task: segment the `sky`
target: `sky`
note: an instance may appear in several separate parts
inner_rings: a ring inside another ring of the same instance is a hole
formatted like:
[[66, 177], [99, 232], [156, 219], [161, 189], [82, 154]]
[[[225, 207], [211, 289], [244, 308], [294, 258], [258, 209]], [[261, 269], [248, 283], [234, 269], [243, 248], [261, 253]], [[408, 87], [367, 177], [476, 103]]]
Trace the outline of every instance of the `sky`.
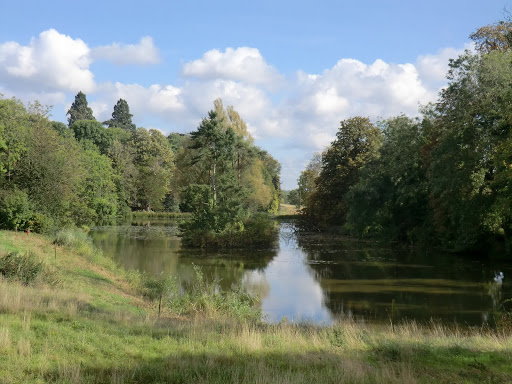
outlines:
[[164, 133], [193, 131], [212, 108], [215, 98], [221, 98], [225, 106], [232, 105], [246, 122], [256, 144], [270, 153], [282, 164], [281, 182], [284, 190], [296, 188], [297, 178], [315, 152], [321, 151], [332, 142], [341, 121], [356, 116], [369, 117], [373, 122], [404, 113], [412, 117], [418, 116], [418, 107], [436, 100], [438, 93], [446, 83], [445, 77], [449, 60], [472, 48], [468, 36], [478, 28], [504, 19], [512, 8], [512, 0], [444, 0], [414, 1], [410, 0], [308, 1], [172, 1], [90, 0], [86, 2], [52, 1], [0, 0], [0, 94], [27, 102], [37, 101], [52, 106], [51, 119], [67, 123], [66, 113], [78, 92], [84, 92], [97, 120], [102, 121], [110, 118], [115, 104], [121, 97], [128, 102], [136, 126], [160, 130]]

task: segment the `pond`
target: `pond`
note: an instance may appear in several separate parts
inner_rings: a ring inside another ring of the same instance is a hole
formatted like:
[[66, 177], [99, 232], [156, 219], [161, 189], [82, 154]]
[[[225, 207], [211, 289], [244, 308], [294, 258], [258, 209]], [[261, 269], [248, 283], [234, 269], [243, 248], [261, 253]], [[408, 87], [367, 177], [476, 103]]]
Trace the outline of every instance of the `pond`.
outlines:
[[473, 326], [493, 323], [494, 315], [504, 300], [512, 297], [512, 262], [506, 261], [480, 260], [436, 252], [423, 252], [413, 249], [394, 249], [369, 242], [361, 242], [331, 235], [298, 233], [292, 221], [279, 223], [279, 235], [273, 247], [266, 249], [224, 251], [213, 253], [206, 253], [200, 250], [181, 250], [176, 222], [156, 223], [152, 223], [96, 228], [92, 233], [95, 244], [125, 267], [155, 274], [165, 273], [177, 276], [181, 282], [191, 281], [194, 273], [193, 266], [200, 265], [206, 278], [219, 281], [220, 287], [226, 290], [241, 283], [247, 291], [261, 298], [259, 304], [267, 321], [276, 322], [285, 318], [293, 322], [306, 321], [325, 324], [348, 318], [372, 322], [388, 322], [408, 319], [423, 322], [434, 320]]

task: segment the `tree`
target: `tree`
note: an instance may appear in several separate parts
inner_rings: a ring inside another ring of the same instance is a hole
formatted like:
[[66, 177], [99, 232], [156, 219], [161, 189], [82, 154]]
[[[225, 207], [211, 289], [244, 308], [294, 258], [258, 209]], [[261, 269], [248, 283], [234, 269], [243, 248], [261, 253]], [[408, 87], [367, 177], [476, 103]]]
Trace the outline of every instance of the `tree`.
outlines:
[[347, 212], [345, 197], [350, 188], [358, 182], [362, 168], [369, 162], [378, 156], [382, 137], [381, 131], [370, 122], [369, 118], [355, 117], [350, 119], [342, 121], [337, 133], [336, 138], [322, 156], [322, 168], [316, 182], [316, 186], [306, 202], [305, 213], [311, 220], [323, 225], [337, 225], [344, 224]]
[[136, 128], [135, 124], [133, 124], [132, 119], [133, 115], [130, 112], [128, 103], [123, 99], [119, 99], [114, 108], [111, 119], [102, 123], [108, 126], [108, 128], [121, 128], [127, 131], [134, 131]]
[[208, 173], [208, 178], [212, 194], [214, 204], [216, 204], [217, 198], [217, 176], [219, 169], [226, 168], [228, 162], [233, 158], [235, 137], [234, 133], [232, 129], [224, 130], [221, 120], [218, 119], [218, 114], [214, 111], [210, 111], [207, 118], [203, 119], [197, 130], [191, 133], [192, 144], [191, 149], [195, 150], [195, 156], [193, 160], [194, 164], [200, 162], [205, 165], [203, 169]]
[[499, 51], [503, 52], [510, 49], [512, 41], [512, 23], [508, 21], [502, 21], [481, 27], [477, 31], [470, 35], [470, 39], [474, 41], [476, 50], [482, 54], [487, 54], [493, 51]]
[[75, 97], [75, 100], [68, 111], [66, 115], [69, 115], [68, 120], [68, 126], [71, 127], [76, 121], [81, 120], [95, 120], [92, 110], [88, 105], [86, 95], [80, 91]]
[[397, 240], [415, 242], [420, 236], [428, 215], [428, 187], [425, 164], [420, 152], [426, 143], [426, 137], [423, 126], [420, 122], [402, 115], [381, 122], [380, 126], [384, 134], [384, 141], [380, 151], [380, 156], [369, 163], [362, 169], [360, 178], [356, 184], [352, 186], [346, 196], [346, 204], [348, 210], [346, 227], [354, 234], [361, 237], [368, 235], [377, 235], [389, 240]]
[[316, 184], [316, 180], [319, 175], [321, 171], [322, 163], [322, 154], [318, 152], [313, 155], [313, 157], [307, 165], [305, 170], [301, 172], [298, 180], [298, 184], [297, 197], [298, 201], [297, 205], [299, 209], [309, 197], [309, 196], [314, 190]]
[[100, 122], [93, 120], [78, 120], [73, 123], [70, 127], [74, 133], [74, 137], [79, 141], [89, 141], [97, 147], [102, 154], [107, 154], [112, 146], [114, 140], [113, 131], [108, 129], [104, 128]]
[[72, 130], [72, 129], [65, 124], [61, 122], [56, 121], [52, 121], [51, 124], [53, 129], [61, 136], [66, 137], [70, 137], [74, 134]]
[[84, 150], [81, 154], [81, 165], [83, 169], [83, 173], [80, 184], [80, 187], [77, 192], [78, 197], [75, 201], [73, 206], [74, 218], [76, 224], [80, 225], [84, 224], [88, 225], [95, 224], [110, 224], [115, 221], [115, 218], [118, 211], [118, 197], [116, 193], [115, 174], [112, 168], [111, 160], [106, 156], [101, 154], [95, 147]]
[[4, 174], [7, 180], [2, 180], [9, 184], [15, 175], [20, 160], [27, 149], [27, 143], [30, 130], [29, 131], [30, 124], [28, 112], [22, 103], [18, 100], [13, 98], [8, 100], [0, 99], [0, 174]]
[[162, 202], [165, 196], [169, 191], [171, 178], [174, 166], [173, 161], [173, 154], [166, 138], [160, 131], [151, 129], [149, 131], [143, 128], [138, 128], [133, 132], [131, 144], [135, 150], [134, 155], [134, 163], [137, 170], [137, 181], [136, 179], [137, 195], [136, 204], [133, 208], [141, 208], [149, 211], [153, 208], [158, 209], [162, 209]]
[[445, 247], [460, 250], [482, 246], [490, 236], [500, 236], [501, 232], [508, 239], [512, 233], [510, 212], [502, 203], [508, 194], [508, 170], [502, 163], [508, 164], [508, 160], [512, 115], [512, 79], [511, 50], [504, 52], [498, 50], [482, 55], [474, 55], [468, 52], [451, 62], [448, 76], [449, 86], [442, 91], [434, 112], [433, 125], [426, 154], [429, 167], [428, 172], [434, 223], [439, 237]]

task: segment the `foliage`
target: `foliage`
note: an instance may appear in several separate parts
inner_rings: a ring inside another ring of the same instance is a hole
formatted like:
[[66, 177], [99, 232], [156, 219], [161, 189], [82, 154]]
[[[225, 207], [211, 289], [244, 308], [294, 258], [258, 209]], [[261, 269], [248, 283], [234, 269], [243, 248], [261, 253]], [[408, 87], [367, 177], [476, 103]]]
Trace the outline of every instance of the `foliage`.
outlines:
[[141, 278], [141, 286], [140, 290], [142, 295], [152, 301], [158, 300], [159, 304], [158, 309], [158, 316], [162, 315], [161, 314], [162, 306], [162, 300], [172, 291], [173, 287], [174, 280], [167, 276], [154, 276], [147, 274], [143, 274]]
[[470, 35], [471, 40], [475, 43], [476, 50], [482, 54], [487, 54], [494, 51], [499, 51], [503, 52], [510, 49], [512, 40], [512, 23], [509, 21], [499, 21], [499, 22], [481, 27], [475, 32]]
[[105, 224], [112, 223], [115, 219], [118, 209], [118, 197], [116, 193], [115, 175], [109, 158], [101, 154], [94, 149], [86, 149], [82, 156], [82, 164], [84, 171], [84, 178], [82, 179], [81, 188], [78, 193], [79, 198], [74, 204], [73, 209], [75, 213], [74, 217], [76, 225]]
[[226, 292], [221, 291], [218, 287], [218, 281], [214, 280], [210, 284], [204, 276], [200, 266], [194, 265], [194, 275], [192, 280], [187, 286], [184, 292], [175, 291], [169, 301], [169, 305], [171, 309], [179, 314], [205, 314], [211, 316], [227, 316], [242, 320], [259, 322], [261, 318], [261, 310], [256, 309], [254, 305], [257, 299], [250, 295], [241, 287], [235, 287], [231, 290]]
[[130, 144], [134, 149], [134, 164], [138, 174], [135, 182], [136, 190], [136, 201], [132, 208], [136, 208], [148, 210], [155, 209], [161, 209], [163, 199], [170, 190], [170, 179], [172, 175], [174, 167], [173, 162], [173, 154], [168, 144], [166, 137], [159, 131], [151, 129], [149, 131], [143, 128], [137, 128], [134, 132]]
[[72, 130], [65, 124], [61, 122], [56, 121], [52, 121], [51, 124], [52, 128], [61, 136], [65, 137], [69, 137], [73, 135], [73, 130]]
[[305, 212], [309, 219], [323, 225], [339, 225], [345, 223], [347, 212], [345, 197], [350, 188], [358, 182], [361, 171], [366, 164], [378, 157], [382, 136], [381, 131], [371, 123], [368, 118], [355, 117], [350, 119], [342, 121], [335, 138], [331, 145], [322, 155], [322, 168], [318, 176], [315, 180], [315, 188], [308, 196], [306, 203]]
[[22, 102], [14, 98], [8, 100], [0, 99], [0, 174], [2, 176], [2, 184], [10, 184], [13, 177], [17, 169], [18, 162], [22, 157], [26, 150], [27, 140], [29, 133], [29, 127], [30, 125], [28, 113]]
[[318, 152], [313, 155], [313, 157], [307, 165], [305, 170], [301, 172], [298, 182], [297, 199], [298, 201], [296, 205], [300, 208], [308, 200], [310, 195], [314, 191], [317, 179], [320, 174], [322, 167], [322, 154]]
[[489, 54], [480, 56], [466, 53], [450, 64], [449, 85], [441, 94], [440, 99], [436, 106], [428, 152], [429, 170], [429, 181], [434, 222], [439, 237], [445, 246], [454, 249], [475, 248], [478, 244], [485, 245], [484, 239], [504, 233], [507, 238], [511, 228], [511, 219], [508, 208], [502, 203], [508, 199], [507, 176], [508, 147], [512, 109], [510, 105], [512, 79], [510, 59], [511, 52], [494, 51]]
[[72, 248], [76, 251], [89, 254], [96, 251], [92, 243], [92, 241], [85, 231], [77, 228], [67, 227], [56, 232], [53, 244], [60, 246], [64, 246]]
[[74, 137], [79, 141], [84, 141], [86, 140], [92, 142], [99, 150], [103, 154], [107, 154], [109, 150], [113, 143], [114, 138], [113, 135], [113, 131], [108, 129], [104, 128], [100, 122], [93, 120], [76, 120], [70, 127], [74, 133]]
[[360, 179], [349, 191], [346, 196], [346, 202], [348, 210], [346, 227], [354, 234], [358, 236], [364, 236], [370, 234], [382, 236], [387, 239], [398, 240], [406, 242], [417, 241], [419, 233], [423, 231], [423, 224], [427, 221], [428, 191], [426, 168], [423, 163], [420, 151], [426, 143], [426, 138], [421, 123], [404, 116], [400, 116], [383, 121], [380, 125], [384, 135], [384, 139], [380, 152], [380, 156], [367, 165], [362, 171]]
[[30, 226], [30, 220], [33, 215], [31, 204], [26, 193], [16, 188], [13, 190], [0, 190], [0, 227], [3, 229], [17, 230], [19, 229], [24, 230]]
[[127, 131], [132, 131], [136, 129], [135, 123], [134, 125], [132, 119], [133, 115], [131, 113], [130, 115], [129, 106], [125, 99], [119, 99], [114, 108], [111, 119], [104, 122], [102, 124], [106, 125], [110, 128], [120, 128]]
[[71, 127], [76, 121], [83, 120], [95, 120], [92, 110], [88, 105], [87, 99], [85, 94], [80, 91], [75, 97], [75, 99], [71, 106], [66, 115], [69, 115], [68, 120], [68, 126]]
[[27, 285], [34, 281], [43, 270], [43, 264], [33, 253], [29, 253], [22, 255], [17, 252], [10, 252], [0, 258], [0, 275], [3, 275], [5, 278], [17, 280], [26, 285]]

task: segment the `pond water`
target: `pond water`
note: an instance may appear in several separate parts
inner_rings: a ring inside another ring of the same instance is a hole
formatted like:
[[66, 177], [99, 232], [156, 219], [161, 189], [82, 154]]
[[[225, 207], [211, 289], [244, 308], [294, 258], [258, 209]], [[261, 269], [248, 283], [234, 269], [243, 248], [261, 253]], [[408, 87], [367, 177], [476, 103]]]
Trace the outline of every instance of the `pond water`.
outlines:
[[220, 288], [225, 289], [241, 284], [251, 293], [259, 296], [261, 308], [268, 321], [273, 322], [286, 318], [290, 321], [307, 321], [327, 324], [346, 318], [375, 322], [397, 321], [407, 319], [428, 323], [431, 319], [467, 325], [492, 324], [496, 312], [504, 300], [512, 297], [512, 263], [508, 261], [479, 260], [435, 252], [421, 252], [409, 249], [400, 250], [328, 235], [298, 233], [292, 222], [279, 223], [279, 234], [274, 246], [268, 249], [226, 251], [206, 254], [200, 250], [181, 250], [176, 222], [96, 228], [92, 233], [95, 244], [125, 267], [155, 274], [165, 273], [177, 276], [184, 283], [193, 278], [193, 265], [200, 265], [206, 278], [219, 281]]

